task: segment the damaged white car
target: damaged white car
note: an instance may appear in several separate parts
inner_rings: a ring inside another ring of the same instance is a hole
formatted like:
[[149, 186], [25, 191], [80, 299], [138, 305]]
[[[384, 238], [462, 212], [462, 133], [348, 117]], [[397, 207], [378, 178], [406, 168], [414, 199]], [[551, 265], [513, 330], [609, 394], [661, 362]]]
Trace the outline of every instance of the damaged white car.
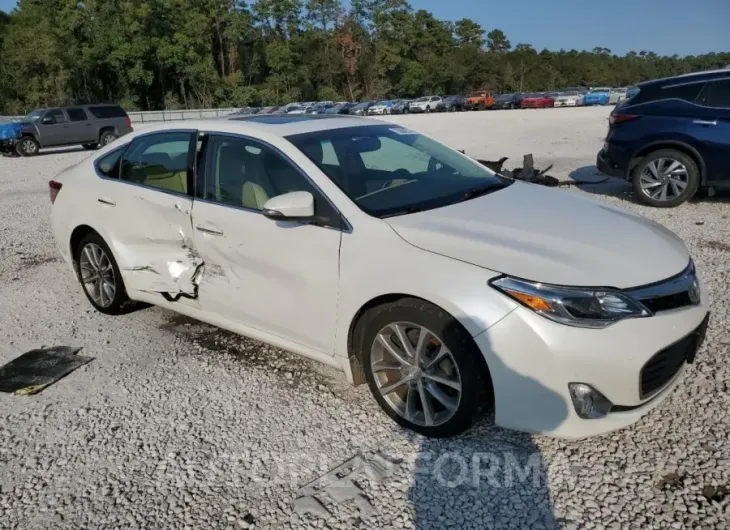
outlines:
[[104, 313], [117, 314], [129, 299], [151, 303], [340, 368], [354, 384], [367, 382], [382, 409], [399, 424], [429, 436], [452, 436], [467, 429], [483, 407], [493, 402], [497, 425], [567, 437], [584, 437], [629, 425], [663, 400], [677, 383], [702, 342], [707, 322], [707, 296], [684, 244], [669, 230], [640, 216], [569, 193], [513, 181], [497, 175], [470, 158], [419, 133], [383, 121], [348, 117], [283, 115], [165, 124], [126, 136], [50, 181], [53, 234], [93, 306]]

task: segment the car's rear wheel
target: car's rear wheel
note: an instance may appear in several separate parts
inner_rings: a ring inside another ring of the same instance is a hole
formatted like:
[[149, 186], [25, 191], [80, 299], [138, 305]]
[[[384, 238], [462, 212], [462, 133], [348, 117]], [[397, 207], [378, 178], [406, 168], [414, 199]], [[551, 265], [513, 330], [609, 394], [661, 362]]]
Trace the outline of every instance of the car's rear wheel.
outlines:
[[674, 207], [685, 202], [695, 195], [700, 183], [700, 173], [696, 162], [686, 153], [673, 149], [660, 149], [645, 156], [635, 167], [632, 172], [632, 183], [634, 191], [640, 201], [645, 204], [656, 207]]
[[82, 144], [82, 146], [84, 149], [91, 150], [97, 149], [97, 148], [99, 144], [97, 143], [88, 143], [86, 144]]
[[39, 153], [40, 145], [33, 137], [27, 136], [23, 136], [20, 140], [17, 145], [17, 152], [22, 156], [28, 157], [37, 155]]
[[470, 427], [482, 405], [487, 405], [491, 396], [491, 386], [481, 354], [471, 337], [453, 317], [434, 305], [418, 299], [402, 299], [394, 303], [378, 307], [368, 314], [363, 335], [361, 358], [370, 389], [382, 409], [401, 426], [430, 437], [448, 437], [458, 435]]
[[118, 266], [110, 249], [101, 236], [95, 233], [90, 233], [81, 240], [76, 249], [74, 257], [80, 282], [86, 296], [95, 309], [106, 314], [115, 315], [123, 313], [123, 305], [129, 301]]
[[106, 131], [101, 134], [100, 138], [99, 143], [101, 146], [105, 146], [113, 142], [117, 137], [113, 132], [109, 131]]

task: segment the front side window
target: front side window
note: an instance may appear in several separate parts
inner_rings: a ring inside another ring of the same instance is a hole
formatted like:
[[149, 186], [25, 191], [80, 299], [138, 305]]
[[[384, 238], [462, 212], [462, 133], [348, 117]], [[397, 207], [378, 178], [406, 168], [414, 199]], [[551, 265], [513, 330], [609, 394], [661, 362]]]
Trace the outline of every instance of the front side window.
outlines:
[[122, 157], [120, 176], [122, 180], [162, 190], [183, 194], [188, 194], [188, 158], [190, 150], [192, 134], [188, 132], [169, 132], [139, 137], [133, 141]]
[[445, 206], [499, 190], [512, 183], [509, 179], [498, 176], [477, 162], [435, 141], [409, 129], [389, 124], [326, 130], [286, 137], [311, 160], [363, 210], [373, 216], [384, 217]]
[[260, 211], [269, 199], [289, 192], [304, 191], [311, 193], [315, 200], [315, 215], [332, 222], [336, 217], [334, 210], [315, 187], [303, 174], [278, 152], [264, 144], [246, 138], [218, 135], [211, 135], [208, 139], [203, 160], [205, 180], [203, 197], [207, 200], [227, 205]]
[[68, 108], [67, 113], [71, 122], [89, 121], [85, 112], [82, 108]]
[[671, 98], [676, 99], [680, 99], [691, 103], [695, 101], [704, 85], [703, 83], [692, 83], [694, 84], [689, 84], [663, 88], [661, 91], [661, 97], [669, 99]]
[[44, 117], [44, 121], [50, 120], [50, 124], [64, 123], [67, 121], [65, 115], [61, 109], [52, 109], [47, 112]]

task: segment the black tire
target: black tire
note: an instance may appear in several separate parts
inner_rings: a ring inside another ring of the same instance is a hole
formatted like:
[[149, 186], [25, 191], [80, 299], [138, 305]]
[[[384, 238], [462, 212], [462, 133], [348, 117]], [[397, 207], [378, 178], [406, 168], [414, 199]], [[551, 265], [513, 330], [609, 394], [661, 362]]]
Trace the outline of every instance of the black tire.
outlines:
[[[700, 185], [700, 172], [697, 164], [692, 157], [681, 151], [674, 149], [660, 149], [650, 153], [643, 157], [639, 163], [633, 169], [631, 175], [632, 186], [637, 199], [642, 203], [649, 206], [664, 208], [668, 208], [675, 207], [687, 201], [695, 195]], [[641, 175], [649, 163], [662, 158], [670, 160], [674, 160], [684, 165], [687, 171], [687, 186], [680, 194], [667, 200], [654, 199], [646, 194], [641, 187]]]
[[82, 146], [84, 149], [91, 150], [97, 149], [99, 144], [97, 143], [92, 143], [88, 144], [82, 144]]
[[105, 146], [114, 141], [118, 137], [111, 131], [103, 131], [100, 136], [99, 143], [101, 146]]
[[516, 109], [515, 108], [515, 105], [512, 101], [509, 105], [509, 109], [512, 110]]
[[[363, 337], [359, 346], [360, 356], [368, 384], [373, 395], [385, 413], [401, 426], [428, 437], [442, 438], [455, 436], [467, 430], [475, 421], [483, 407], [491, 405], [492, 398], [491, 381], [481, 353], [472, 338], [456, 319], [443, 310], [423, 300], [405, 298], [392, 303], [377, 307], [368, 312], [362, 322], [362, 332], [358, 336]], [[381, 394], [371, 366], [371, 358], [373, 347], [377, 334], [387, 326], [396, 322], [406, 322], [425, 327], [437, 335], [439, 340], [450, 350], [461, 380], [461, 394], [454, 413], [449, 419], [435, 426], [426, 426], [411, 422], [394, 410]]]
[[30, 136], [23, 136], [19, 141], [16, 148], [16, 152], [21, 156], [28, 157], [35, 156], [39, 153], [40, 145], [38, 141], [34, 138]]
[[430, 113], [431, 111], [431, 110], [430, 106], [427, 106], [425, 110], [426, 113]]
[[[122, 278], [120, 271], [112, 252], [101, 236], [94, 232], [84, 236], [74, 250], [74, 261], [77, 273], [77, 277], [88, 300], [96, 310], [102, 313], [110, 315], [119, 315], [125, 313], [125, 306], [129, 305], [129, 300]], [[112, 267], [115, 281], [115, 294], [110, 304], [106, 306], [102, 306], [95, 301], [87, 290], [87, 286], [82, 280], [80, 261], [82, 251], [88, 244], [94, 244], [101, 248], [105, 253]]]

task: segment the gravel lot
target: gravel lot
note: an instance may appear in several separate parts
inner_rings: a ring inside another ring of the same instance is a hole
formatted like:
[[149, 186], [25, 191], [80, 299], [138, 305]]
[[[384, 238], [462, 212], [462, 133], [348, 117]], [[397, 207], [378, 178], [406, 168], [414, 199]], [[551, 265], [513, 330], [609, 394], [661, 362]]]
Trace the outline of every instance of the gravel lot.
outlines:
[[[338, 372], [270, 347], [149, 307], [121, 317], [107, 317], [93, 311], [54, 248], [49, 225], [48, 178], [89, 154], [72, 148], [28, 159], [0, 159], [0, 299], [0, 365], [30, 349], [55, 345], [83, 346], [82, 354], [96, 359], [35, 397], [0, 394], [0, 528], [490, 528], [728, 528], [730, 524], [730, 304], [726, 295], [730, 281], [730, 197], [700, 198], [674, 210], [651, 210], [633, 203], [627, 184], [617, 181], [565, 193], [588, 193], [659, 221], [684, 238], [711, 291], [713, 316], [705, 345], [675, 393], [635, 427], [581, 442], [567, 442], [506, 431], [490, 425], [490, 418], [458, 440], [430, 441], [400, 429], [379, 410], [366, 387], [350, 388]], [[554, 162], [553, 176], [599, 180], [592, 163], [605, 135], [608, 108], [579, 108], [398, 117], [393, 120], [427, 133], [472, 155], [494, 159], [509, 155], [508, 167], [520, 166], [522, 153], [533, 152], [538, 168]], [[359, 454], [351, 479], [302, 490], [303, 486]]]

